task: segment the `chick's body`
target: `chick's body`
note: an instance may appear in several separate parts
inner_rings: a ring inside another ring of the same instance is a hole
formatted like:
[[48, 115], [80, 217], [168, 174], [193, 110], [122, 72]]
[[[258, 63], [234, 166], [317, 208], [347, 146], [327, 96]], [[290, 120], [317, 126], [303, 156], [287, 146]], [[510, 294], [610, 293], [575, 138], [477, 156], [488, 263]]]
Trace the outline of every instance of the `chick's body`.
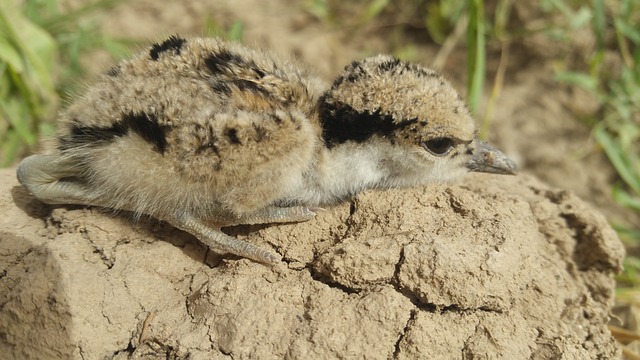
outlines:
[[35, 155], [23, 160], [18, 169], [18, 178], [35, 196], [48, 203], [95, 205], [155, 216], [195, 235], [206, 245], [264, 262], [275, 262], [277, 256], [218, 231], [221, 225], [298, 221], [312, 219], [314, 206], [338, 202], [364, 189], [400, 187], [454, 179], [470, 170], [510, 174], [515, 166], [501, 152], [474, 140], [475, 124], [459, 95], [434, 71], [382, 55], [351, 63], [330, 86], [291, 62], [277, 56], [216, 39], [195, 38], [187, 40], [173, 36], [111, 69], [62, 115], [57, 149], [49, 155]]
[[132, 210], [148, 214], [164, 212], [177, 206], [210, 218], [238, 215], [260, 209], [277, 200], [300, 181], [301, 174], [308, 170], [314, 152], [318, 152], [320, 127], [312, 114], [323, 84], [287, 61], [237, 45], [210, 39], [196, 39], [186, 42], [174, 38], [158, 46], [154, 57], [145, 52], [116, 66], [66, 111], [59, 139], [61, 150], [85, 165], [83, 176], [94, 195], [111, 198], [114, 204], [104, 204], [116, 208], [132, 204]]

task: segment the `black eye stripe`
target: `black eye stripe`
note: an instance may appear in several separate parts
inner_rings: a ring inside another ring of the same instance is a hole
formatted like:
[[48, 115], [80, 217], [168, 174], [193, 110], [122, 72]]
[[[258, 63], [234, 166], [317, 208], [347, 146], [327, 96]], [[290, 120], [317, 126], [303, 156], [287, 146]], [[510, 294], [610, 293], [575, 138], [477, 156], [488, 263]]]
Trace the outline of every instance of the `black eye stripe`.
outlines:
[[349, 105], [342, 103], [332, 103], [325, 101], [326, 95], [320, 101], [321, 122], [323, 126], [323, 139], [326, 146], [330, 148], [336, 145], [351, 141], [359, 143], [363, 142], [376, 135], [387, 138], [392, 139], [394, 135], [406, 130], [408, 132], [413, 133], [417, 132], [417, 128], [411, 129], [411, 126], [417, 123], [419, 119], [407, 119], [399, 123], [395, 121], [391, 115], [382, 114], [380, 110], [374, 112], [364, 111], [357, 111]]

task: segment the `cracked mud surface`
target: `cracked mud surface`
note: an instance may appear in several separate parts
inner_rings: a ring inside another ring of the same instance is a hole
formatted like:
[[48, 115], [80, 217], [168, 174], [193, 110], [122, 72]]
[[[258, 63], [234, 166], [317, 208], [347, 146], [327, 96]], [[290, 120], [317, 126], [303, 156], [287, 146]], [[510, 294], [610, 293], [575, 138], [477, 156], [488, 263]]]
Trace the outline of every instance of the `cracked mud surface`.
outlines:
[[227, 228], [228, 232], [284, 255], [284, 263], [271, 267], [206, 251], [193, 237], [154, 220], [134, 220], [97, 209], [44, 206], [19, 187], [12, 170], [0, 171], [0, 209], [4, 215], [0, 242], [0, 349], [14, 358], [236, 358], [390, 358], [485, 359], [614, 358], [620, 356], [606, 327], [613, 294], [612, 274], [619, 271], [624, 249], [604, 218], [571, 193], [551, 189], [529, 176], [505, 177], [474, 175], [458, 185], [440, 185], [413, 189], [362, 193], [352, 202], [319, 213], [316, 219], [305, 223], [273, 226]]

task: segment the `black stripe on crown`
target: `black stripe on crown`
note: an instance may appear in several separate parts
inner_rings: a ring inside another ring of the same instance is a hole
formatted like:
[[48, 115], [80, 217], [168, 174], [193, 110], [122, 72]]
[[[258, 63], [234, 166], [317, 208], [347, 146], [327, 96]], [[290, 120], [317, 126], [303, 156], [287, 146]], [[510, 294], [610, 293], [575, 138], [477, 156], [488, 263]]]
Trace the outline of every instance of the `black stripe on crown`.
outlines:
[[397, 75], [412, 74], [420, 78], [437, 78], [441, 76], [435, 71], [423, 67], [417, 64], [401, 60], [395, 57], [391, 57], [374, 65], [376, 67], [367, 66], [367, 61], [374, 61], [370, 59], [366, 59], [359, 61], [354, 61], [345, 67], [343, 71], [333, 83], [332, 88], [337, 88], [343, 83], [352, 83], [362, 81], [366, 81], [367, 78], [373, 76], [371, 72], [376, 72], [379, 74], [383, 74], [387, 73], [391, 76]]
[[395, 75], [402, 75], [406, 73], [412, 74], [420, 78], [437, 77], [441, 77], [437, 72], [430, 69], [427, 69], [417, 64], [410, 62], [401, 60], [397, 58], [392, 58], [382, 62], [378, 64], [379, 71], [384, 73], [387, 72], [391, 73]]
[[205, 64], [207, 68], [212, 74], [217, 75], [223, 74], [227, 76], [219, 76], [214, 79], [212, 84], [212, 88], [214, 92], [228, 95], [231, 91], [231, 86], [235, 86], [241, 91], [248, 91], [260, 94], [265, 97], [270, 97], [271, 93], [259, 83], [259, 80], [266, 76], [266, 72], [257, 65], [253, 60], [244, 58], [242, 55], [232, 52], [227, 49], [221, 49], [205, 58]]
[[116, 138], [127, 135], [131, 131], [150, 143], [156, 151], [162, 154], [166, 151], [167, 144], [166, 135], [166, 129], [158, 124], [157, 118], [152, 115], [143, 113], [139, 114], [130, 113], [123, 116], [123, 118], [109, 127], [87, 126], [83, 126], [79, 121], [75, 120], [69, 135], [62, 136], [59, 140], [59, 146], [60, 150], [65, 150], [81, 146], [97, 146], [104, 145], [104, 143], [112, 141]]
[[361, 112], [357, 111], [347, 104], [341, 103], [327, 103], [325, 94], [320, 101], [320, 119], [323, 130], [323, 138], [325, 145], [329, 148], [351, 141], [359, 143], [366, 141], [375, 135], [393, 140], [394, 134], [398, 131], [418, 122], [418, 119], [412, 119], [396, 122], [391, 115], [387, 115], [383, 114], [378, 110], [374, 112]]
[[161, 53], [171, 50], [173, 50], [176, 55], [180, 55], [183, 46], [186, 40], [176, 35], [171, 35], [168, 39], [161, 43], [152, 45], [150, 52], [150, 56], [152, 60], [157, 61]]
[[221, 73], [233, 67], [243, 67], [247, 65], [247, 61], [240, 55], [232, 52], [226, 49], [223, 49], [217, 52], [216, 52], [205, 58], [205, 64], [210, 71], [215, 74]]
[[253, 60], [244, 58], [241, 54], [234, 53], [227, 49], [221, 49], [205, 58], [205, 64], [211, 73], [216, 74], [224, 73], [235, 68], [239, 68], [244, 71], [252, 73], [251, 78], [255, 79], [259, 79], [266, 76], [265, 70], [260, 68]]

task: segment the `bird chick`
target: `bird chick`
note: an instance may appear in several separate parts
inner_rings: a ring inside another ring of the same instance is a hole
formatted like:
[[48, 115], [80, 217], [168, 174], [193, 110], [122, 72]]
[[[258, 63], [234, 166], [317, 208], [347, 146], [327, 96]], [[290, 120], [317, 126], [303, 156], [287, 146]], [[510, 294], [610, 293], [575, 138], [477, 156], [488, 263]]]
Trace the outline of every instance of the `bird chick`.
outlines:
[[207, 247], [266, 263], [276, 263], [281, 257], [221, 232], [220, 227], [242, 224], [295, 222], [313, 219], [316, 207], [338, 203], [365, 189], [386, 189], [453, 180], [470, 171], [513, 174], [516, 166], [503, 153], [476, 139], [474, 121], [460, 95], [435, 71], [382, 54], [351, 63], [330, 85], [290, 61], [272, 54], [216, 39], [171, 37], [109, 70], [62, 114], [55, 150], [26, 158], [18, 165], [17, 178], [37, 198], [49, 204], [85, 204], [149, 215], [195, 235]]

